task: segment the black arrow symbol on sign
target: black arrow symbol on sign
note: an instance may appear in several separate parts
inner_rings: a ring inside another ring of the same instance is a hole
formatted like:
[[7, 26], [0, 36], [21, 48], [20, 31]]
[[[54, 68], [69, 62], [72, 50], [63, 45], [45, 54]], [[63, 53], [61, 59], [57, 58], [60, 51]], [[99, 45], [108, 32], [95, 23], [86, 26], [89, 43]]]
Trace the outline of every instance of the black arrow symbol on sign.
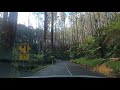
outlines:
[[26, 52], [27, 50], [27, 45], [22, 45], [22, 48], [26, 47]]

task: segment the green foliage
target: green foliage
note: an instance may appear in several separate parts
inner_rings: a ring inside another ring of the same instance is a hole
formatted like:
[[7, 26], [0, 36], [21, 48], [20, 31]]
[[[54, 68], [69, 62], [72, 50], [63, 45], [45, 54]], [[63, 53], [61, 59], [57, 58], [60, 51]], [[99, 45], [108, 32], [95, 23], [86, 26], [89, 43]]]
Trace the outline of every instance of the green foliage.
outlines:
[[108, 61], [110, 62], [106, 62], [106, 65], [114, 70], [114, 71], [119, 72], [120, 72], [120, 61], [116, 61], [114, 62]]
[[55, 58], [54, 56], [50, 56], [50, 60], [53, 60], [54, 62]]
[[17, 47], [13, 47], [12, 58], [12, 60], [18, 60], [19, 59], [18, 56], [19, 58], [19, 53], [17, 49]]
[[[17, 69], [20, 71], [28, 71], [33, 70], [37, 68], [38, 68], [38, 66], [42, 65], [43, 66], [49, 64], [55, 63], [56, 61], [54, 57], [55, 56], [48, 56], [45, 61], [43, 58], [44, 55], [39, 53], [40, 54], [35, 55], [37, 54], [31, 54], [29, 55], [33, 57], [29, 60], [25, 61], [18, 61], [20, 62], [16, 61], [12, 63], [14, 64], [11, 64]], [[43, 68], [42, 66], [41, 68]]]
[[118, 20], [110, 23], [108, 28], [107, 26], [106, 28], [102, 30], [105, 32], [106, 36], [104, 41], [104, 45], [105, 43], [107, 45], [106, 56], [107, 57], [120, 57], [120, 53], [119, 55], [120, 51], [120, 17]]
[[43, 63], [44, 64], [51, 64], [55, 62], [56, 62], [54, 56], [48, 55], [47, 54], [46, 59], [45, 61], [43, 57], [45, 56], [42, 54], [36, 54], [38, 55], [34, 54], [33, 57], [35, 59], [38, 61]]
[[53, 54], [55, 58], [60, 59], [66, 60], [70, 58], [70, 50], [66, 50], [60, 49], [61, 50], [54, 51]]
[[120, 19], [119, 17], [117, 21], [114, 21], [110, 22], [108, 27], [102, 27], [101, 29], [97, 30], [97, 34], [99, 30], [100, 33], [102, 34], [99, 36], [96, 34], [95, 36], [86, 38], [84, 42], [81, 44], [77, 44], [73, 45], [73, 46], [70, 50], [70, 56], [72, 56], [72, 58], [76, 58], [85, 57], [89, 59], [89, 58], [93, 59], [91, 58], [102, 58], [100, 57], [104, 58], [115, 57], [120, 57], [120, 53], [119, 55], [120, 51]]
[[100, 48], [97, 43], [95, 37], [89, 37], [85, 39], [85, 41], [81, 44], [77, 44], [73, 45], [73, 46], [70, 50], [70, 54], [72, 57], [73, 58], [78, 58], [82, 57], [91, 58], [92, 59], [93, 58], [97, 58], [99, 56], [98, 52]]
[[32, 66], [34, 65], [29, 66], [25, 65], [27, 66], [17, 66], [16, 69], [20, 71], [27, 71], [32, 70], [38, 67], [36, 66]]
[[31, 48], [30, 53], [34, 54], [38, 54], [38, 51], [37, 44], [31, 44], [30, 46]]
[[29, 62], [31, 61], [28, 61], [27, 65], [23, 63], [24, 64], [21, 64], [17, 62], [12, 63], [11, 65], [17, 69], [18, 71], [22, 71], [26, 72], [33, 71], [40, 70], [46, 67], [44, 66], [46, 65], [38, 65], [40, 64], [36, 65], [32, 65], [34, 64]]
[[33, 58], [37, 59], [38, 60], [43, 60], [43, 54], [36, 54], [38, 55], [34, 54], [33, 53]]
[[48, 56], [46, 59], [46, 63], [49, 64], [55, 63], [56, 62], [54, 56]]
[[77, 45], [79, 44], [74, 44], [72, 48], [70, 50], [70, 57], [73, 58], [77, 58], [83, 55], [84, 54], [83, 51], [84, 49], [82, 45], [80, 46]]
[[71, 60], [70, 61], [75, 63], [84, 65], [90, 67], [94, 67], [103, 63], [107, 61], [106, 60], [96, 59], [90, 59], [82, 58], [78, 58], [80, 59], [77, 59], [73, 60], [75, 59]]

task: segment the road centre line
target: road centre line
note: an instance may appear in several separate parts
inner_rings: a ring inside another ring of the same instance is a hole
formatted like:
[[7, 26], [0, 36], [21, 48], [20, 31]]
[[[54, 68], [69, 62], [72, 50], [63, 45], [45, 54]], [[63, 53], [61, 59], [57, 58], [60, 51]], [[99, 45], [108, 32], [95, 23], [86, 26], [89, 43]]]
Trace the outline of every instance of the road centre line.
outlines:
[[66, 68], [70, 75], [71, 77], [72, 75], [70, 71], [64, 61], [64, 64]]

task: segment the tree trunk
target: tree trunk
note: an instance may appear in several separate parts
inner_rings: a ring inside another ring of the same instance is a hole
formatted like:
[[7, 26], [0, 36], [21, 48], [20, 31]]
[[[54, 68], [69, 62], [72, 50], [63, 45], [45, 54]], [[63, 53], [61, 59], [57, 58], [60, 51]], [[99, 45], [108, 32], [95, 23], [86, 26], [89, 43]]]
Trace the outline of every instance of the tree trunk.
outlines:
[[5, 33], [6, 33], [7, 27], [8, 16], [8, 12], [4, 12], [3, 17], [3, 30], [4, 34], [3, 38], [4, 40], [6, 36], [7, 37]]
[[78, 28], [77, 21], [78, 23], [77, 16], [77, 12], [76, 14], [76, 38], [77, 44], [79, 42], [78, 39]]
[[28, 22], [28, 28], [30, 25], [30, 13], [29, 11]]
[[89, 11], [90, 20], [90, 24], [91, 32], [91, 36], [94, 36], [94, 32], [92, 20], [91, 13]]
[[56, 42], [57, 36], [59, 37], [56, 29], [56, 23], [55, 25], [55, 29], [54, 40], [55, 41], [54, 44], [55, 48], [54, 46], [55, 50], [57, 49], [56, 44], [57, 40]]
[[7, 27], [6, 30], [5, 35], [6, 33], [5, 42], [5, 47], [4, 45], [5, 48], [3, 50], [3, 55], [2, 53], [3, 56], [2, 57], [6, 59], [11, 59], [12, 57], [12, 49], [14, 45], [14, 43], [16, 36], [17, 22], [17, 20], [18, 12], [10, 12], [9, 14], [8, 23], [6, 27]]
[[105, 12], [106, 22], [106, 26], [108, 26], [108, 18], [107, 15], [108, 17], [108, 12]]
[[51, 23], [51, 50], [53, 53], [53, 25], [54, 23], [53, 12], [51, 12], [51, 20], [52, 18]]
[[44, 14], [44, 34], [43, 47], [43, 51], [45, 61], [46, 59], [46, 37], [48, 26], [47, 25], [47, 21], [48, 17], [47, 19], [48, 16], [46, 11]]
[[102, 59], [104, 56], [104, 48], [106, 47], [103, 47], [103, 40], [102, 39], [103, 37], [101, 29], [102, 25], [101, 27], [100, 14], [98, 12], [98, 34], [99, 42], [99, 46], [101, 47], [100, 50]]

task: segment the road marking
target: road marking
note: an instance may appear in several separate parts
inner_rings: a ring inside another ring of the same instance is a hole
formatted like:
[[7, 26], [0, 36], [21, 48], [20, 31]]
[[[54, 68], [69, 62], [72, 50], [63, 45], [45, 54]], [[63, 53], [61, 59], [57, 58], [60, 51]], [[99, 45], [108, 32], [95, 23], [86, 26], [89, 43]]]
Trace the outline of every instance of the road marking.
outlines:
[[69, 69], [68, 70], [66, 63], [65, 65], [65, 61], [64, 64], [66, 68], [70, 75], [71, 77], [72, 75]]

